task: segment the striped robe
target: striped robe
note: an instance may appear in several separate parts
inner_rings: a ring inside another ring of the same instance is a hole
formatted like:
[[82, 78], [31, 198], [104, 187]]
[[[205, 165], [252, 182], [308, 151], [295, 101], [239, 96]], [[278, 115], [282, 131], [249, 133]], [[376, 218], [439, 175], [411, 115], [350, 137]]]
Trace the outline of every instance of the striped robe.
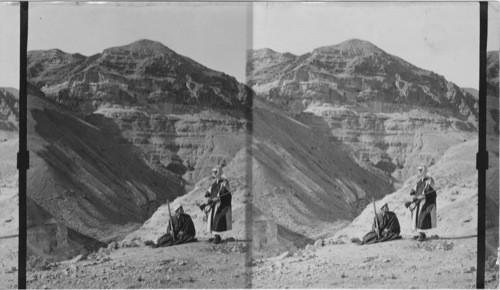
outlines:
[[232, 196], [229, 190], [229, 182], [225, 179], [219, 179], [214, 182], [210, 187], [206, 193], [204, 197], [212, 197], [210, 198], [220, 197], [221, 199], [211, 207], [208, 213], [207, 224], [207, 233], [214, 233], [227, 231], [232, 229], [232, 211], [231, 204]]
[[410, 195], [413, 196], [418, 196], [425, 195], [425, 198], [418, 203], [416, 207], [412, 210], [411, 214], [412, 220], [412, 231], [420, 230], [424, 230], [434, 228], [437, 226], [437, 208], [436, 201], [437, 195], [434, 189], [434, 180], [430, 177], [426, 176], [425, 178], [419, 180], [414, 188], [411, 190]]

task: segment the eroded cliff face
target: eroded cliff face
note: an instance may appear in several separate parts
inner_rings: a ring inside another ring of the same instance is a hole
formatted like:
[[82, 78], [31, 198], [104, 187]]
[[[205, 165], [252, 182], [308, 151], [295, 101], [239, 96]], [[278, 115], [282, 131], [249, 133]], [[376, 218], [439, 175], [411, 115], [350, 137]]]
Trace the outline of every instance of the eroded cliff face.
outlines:
[[148, 164], [160, 171], [170, 171], [189, 182], [196, 182], [201, 178], [208, 175], [213, 166], [229, 162], [239, 150], [245, 146], [245, 130], [248, 122], [243, 118], [232, 117], [216, 112], [206, 111], [190, 114], [180, 114], [176, 111], [179, 106], [165, 106], [161, 108], [157, 106], [154, 111], [141, 108], [102, 108], [85, 118], [90, 123], [100, 128], [115, 138], [118, 143], [133, 145]]
[[87, 57], [77, 54], [67, 54], [59, 50], [39, 51], [28, 52], [28, 77], [30, 81], [43, 91], [47, 97], [67, 106], [74, 111], [83, 115], [90, 114], [103, 105], [110, 104], [118, 104], [136, 106], [151, 104], [176, 104], [241, 110], [246, 108], [250, 101], [250, 97], [248, 88], [237, 82], [235, 78], [207, 68], [186, 57], [179, 55], [160, 43], [148, 40], [141, 40], [128, 45], [106, 49], [102, 53]]
[[[444, 152], [445, 147], [470, 138], [477, 133], [477, 102], [474, 97], [439, 75], [419, 68], [397, 57], [390, 55], [367, 41], [353, 39], [337, 45], [317, 48], [313, 52], [298, 56], [287, 53], [278, 53], [268, 49], [254, 51], [248, 61], [250, 84], [258, 96], [276, 104], [286, 110], [293, 113], [295, 118], [330, 136], [332, 142], [347, 144], [355, 156], [387, 172], [399, 180], [404, 180], [413, 174], [415, 163], [424, 162], [432, 166]], [[437, 149], [429, 145], [427, 152], [420, 144], [424, 138], [436, 144], [435, 137], [444, 144]]]

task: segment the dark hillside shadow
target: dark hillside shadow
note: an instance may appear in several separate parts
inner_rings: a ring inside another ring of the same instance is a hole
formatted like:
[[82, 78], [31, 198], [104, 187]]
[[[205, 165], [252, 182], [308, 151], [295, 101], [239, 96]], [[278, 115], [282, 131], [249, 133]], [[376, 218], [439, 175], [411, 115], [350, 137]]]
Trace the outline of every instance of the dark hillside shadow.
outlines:
[[[124, 232], [133, 228], [127, 223], [138, 224], [148, 219], [161, 204], [183, 194], [180, 180], [174, 174], [162, 175], [151, 168], [128, 146], [118, 143], [100, 130], [62, 110], [43, 109], [31, 109], [31, 114], [36, 122], [35, 131], [28, 135], [37, 135], [49, 144], [39, 151], [30, 153], [36, 154], [48, 164], [48, 168], [39, 168], [40, 170], [32, 173], [32, 177], [37, 177], [29, 182], [35, 186], [42, 183], [53, 184], [38, 191], [27, 192], [29, 196], [42, 205], [45, 210], [65, 223], [68, 230], [68, 235], [77, 240], [81, 238], [81, 242], [91, 248], [101, 245], [97, 239], [104, 240], [110, 237], [124, 236]], [[29, 142], [36, 139], [31, 137]]]

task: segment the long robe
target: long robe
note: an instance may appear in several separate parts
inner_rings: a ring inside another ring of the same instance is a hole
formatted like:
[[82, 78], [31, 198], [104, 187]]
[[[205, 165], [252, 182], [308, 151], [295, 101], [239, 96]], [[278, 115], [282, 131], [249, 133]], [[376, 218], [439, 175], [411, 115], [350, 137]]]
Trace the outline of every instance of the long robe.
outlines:
[[[399, 239], [401, 238], [400, 233], [400, 225], [397, 217], [394, 212], [389, 211], [384, 214], [378, 212], [377, 217], [379, 227], [380, 239], [375, 231], [376, 226], [376, 222], [375, 218], [372, 226], [372, 230], [364, 236], [362, 240], [363, 244], [369, 244], [387, 241], [392, 240]], [[384, 231], [386, 229], [389, 231]]]
[[232, 210], [231, 206], [232, 196], [229, 190], [229, 182], [225, 179], [219, 179], [214, 182], [206, 193], [204, 197], [212, 197], [210, 198], [220, 197], [220, 201], [216, 202], [210, 209], [208, 212], [207, 225], [207, 232], [211, 233], [216, 232], [221, 232], [228, 231], [232, 229]]
[[[157, 244], [158, 247], [163, 247], [193, 242], [198, 241], [195, 237], [196, 233], [194, 224], [191, 217], [187, 214], [182, 213], [178, 216], [173, 216], [169, 223], [167, 230], [167, 233], [158, 239]], [[172, 234], [172, 233], [175, 233], [175, 241]]]
[[411, 212], [412, 220], [412, 231], [420, 230], [424, 230], [434, 228], [437, 226], [437, 209], [436, 200], [437, 196], [436, 192], [433, 187], [434, 185], [434, 180], [430, 177], [426, 177], [419, 180], [415, 186], [410, 193], [411, 196], [417, 196], [425, 195], [425, 199], [418, 202]]

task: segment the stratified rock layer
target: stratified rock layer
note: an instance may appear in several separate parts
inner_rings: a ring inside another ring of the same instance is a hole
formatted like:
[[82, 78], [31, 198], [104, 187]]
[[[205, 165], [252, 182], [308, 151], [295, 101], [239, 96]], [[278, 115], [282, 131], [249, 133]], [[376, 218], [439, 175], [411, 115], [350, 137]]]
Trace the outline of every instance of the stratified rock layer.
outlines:
[[[330, 137], [332, 142], [348, 144], [352, 152], [361, 159], [383, 170], [399, 180], [404, 180], [412, 175], [416, 163], [434, 164], [444, 152], [443, 150], [458, 141], [467, 140], [477, 133], [477, 102], [474, 97], [439, 75], [419, 68], [399, 58], [389, 54], [367, 41], [353, 39], [337, 45], [322, 47], [300, 56], [265, 49], [254, 51], [248, 59], [249, 83], [259, 96], [283, 108], [296, 114], [295, 118]], [[441, 138], [442, 148], [431, 148], [430, 152], [422, 149], [422, 139], [430, 139]]]

